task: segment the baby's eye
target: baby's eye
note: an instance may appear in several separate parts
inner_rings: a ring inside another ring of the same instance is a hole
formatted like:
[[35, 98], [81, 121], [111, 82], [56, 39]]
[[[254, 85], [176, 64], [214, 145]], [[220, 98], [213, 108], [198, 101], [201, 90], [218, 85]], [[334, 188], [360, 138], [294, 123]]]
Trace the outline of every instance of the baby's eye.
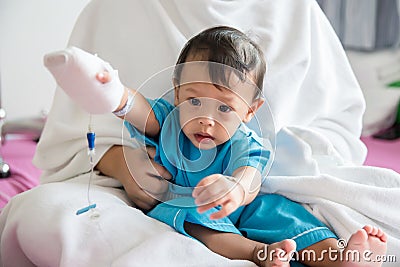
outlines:
[[218, 107], [218, 110], [222, 112], [227, 113], [233, 110], [228, 106], [226, 105], [222, 105]]
[[189, 100], [191, 104], [191, 105], [196, 106], [200, 106], [201, 104], [200, 100], [196, 98], [193, 98]]

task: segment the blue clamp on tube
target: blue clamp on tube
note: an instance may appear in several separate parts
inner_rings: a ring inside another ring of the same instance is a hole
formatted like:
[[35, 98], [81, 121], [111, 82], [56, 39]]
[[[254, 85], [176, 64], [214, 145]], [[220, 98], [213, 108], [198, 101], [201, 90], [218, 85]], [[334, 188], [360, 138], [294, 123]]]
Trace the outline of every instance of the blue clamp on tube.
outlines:
[[76, 215], [79, 215], [88, 211], [91, 209], [94, 209], [96, 206], [96, 204], [92, 204], [88, 206], [80, 209], [76, 212]]
[[89, 132], [87, 133], [88, 147], [89, 151], [93, 151], [95, 148], [95, 133], [93, 132]]

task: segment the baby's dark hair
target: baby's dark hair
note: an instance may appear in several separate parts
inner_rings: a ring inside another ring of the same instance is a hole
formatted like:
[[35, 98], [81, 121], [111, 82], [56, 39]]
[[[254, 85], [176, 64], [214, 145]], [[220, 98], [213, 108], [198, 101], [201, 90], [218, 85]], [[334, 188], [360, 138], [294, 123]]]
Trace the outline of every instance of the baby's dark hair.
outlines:
[[[196, 61], [206, 61], [220, 64], [209, 64], [209, 72], [211, 80], [216, 84], [221, 83], [228, 86], [228, 82], [230, 73], [226, 72], [227, 68], [221, 68], [221, 64], [231, 67], [243, 83], [248, 78], [258, 86], [256, 97], [259, 97], [263, 88], [263, 82], [266, 69], [266, 64], [263, 52], [259, 46], [254, 42], [244, 33], [234, 28], [225, 26], [217, 26], [205, 30], [190, 39], [185, 45], [178, 58], [174, 72], [174, 78], [179, 85], [183, 67], [189, 56], [196, 55]], [[248, 77], [251, 71], [252, 76]]]

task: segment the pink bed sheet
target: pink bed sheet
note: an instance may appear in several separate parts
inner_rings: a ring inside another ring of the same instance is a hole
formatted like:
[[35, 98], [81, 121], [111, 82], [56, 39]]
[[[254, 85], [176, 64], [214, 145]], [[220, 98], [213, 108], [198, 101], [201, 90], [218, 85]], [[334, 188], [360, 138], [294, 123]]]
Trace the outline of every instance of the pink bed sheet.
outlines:
[[11, 176], [7, 178], [0, 178], [0, 211], [9, 200], [9, 199], [17, 194], [32, 188], [38, 185], [41, 171], [32, 164], [32, 160], [36, 147], [36, 142], [29, 140], [6, 140], [5, 144], [2, 146], [0, 151], [4, 161], [7, 162], [11, 170]]
[[368, 149], [367, 157], [364, 165], [370, 166], [374, 166], [388, 168], [392, 169], [400, 174], [400, 138], [393, 140], [386, 140], [378, 139], [371, 137], [362, 137], [361, 139], [366, 145]]

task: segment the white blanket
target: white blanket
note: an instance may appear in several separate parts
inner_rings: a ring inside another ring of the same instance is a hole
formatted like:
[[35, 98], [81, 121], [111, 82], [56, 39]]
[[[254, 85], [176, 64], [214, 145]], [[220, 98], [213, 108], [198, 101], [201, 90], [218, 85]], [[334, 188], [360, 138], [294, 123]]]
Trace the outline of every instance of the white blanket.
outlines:
[[[378, 225], [389, 234], [389, 254], [394, 254], [400, 262], [400, 175], [388, 170], [361, 166], [366, 154], [365, 148], [358, 139], [361, 132], [362, 116], [365, 106], [362, 94], [339, 42], [317, 4], [311, 0], [298, 1], [286, 0], [249, 0], [243, 1], [199, 0], [121, 0], [117, 1], [97, 0], [90, 3], [81, 16], [70, 39], [71, 44], [100, 55], [120, 71], [121, 79], [126, 85], [137, 88], [148, 78], [165, 68], [173, 65], [184, 42], [197, 32], [212, 25], [227, 24], [251, 33], [264, 50], [268, 61], [268, 72], [265, 83], [265, 94], [273, 112], [277, 136], [277, 152], [269, 177], [263, 186], [262, 191], [279, 193], [302, 203], [319, 218], [325, 222], [341, 237], [348, 238], [349, 234], [365, 224]], [[79, 216], [75, 215], [76, 210], [87, 204], [86, 196], [89, 166], [86, 151], [87, 147], [85, 137], [90, 117], [67, 98], [58, 88], [34, 161], [43, 171], [41, 186], [14, 198], [0, 215], [0, 230], [1, 238], [0, 261], [5, 266], [194, 266], [254, 266], [247, 261], [231, 261], [212, 253], [199, 243], [176, 233], [166, 226], [145, 216], [138, 210], [130, 207], [116, 179], [95, 175], [91, 198], [98, 204], [98, 217], [89, 212]], [[114, 144], [122, 144], [121, 121], [110, 115], [92, 117], [96, 136], [96, 161]], [[159, 97], [171, 81], [167, 78], [145, 93], [150, 97]]]

